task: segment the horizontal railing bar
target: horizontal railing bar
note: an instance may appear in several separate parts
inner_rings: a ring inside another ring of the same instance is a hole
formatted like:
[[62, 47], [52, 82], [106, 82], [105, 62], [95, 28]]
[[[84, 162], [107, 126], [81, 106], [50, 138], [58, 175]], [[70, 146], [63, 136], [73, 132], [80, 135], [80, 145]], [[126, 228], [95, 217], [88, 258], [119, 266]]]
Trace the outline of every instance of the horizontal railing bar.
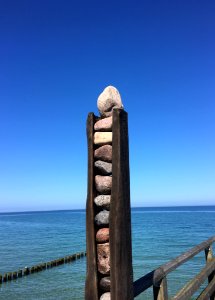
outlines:
[[[162, 268], [163, 272], [165, 275], [165, 276], [187, 261], [195, 256], [199, 253], [204, 250], [208, 247], [215, 241], [215, 237], [212, 237], [207, 240], [189, 250], [179, 256], [171, 261], [161, 266], [160, 268]], [[161, 280], [163, 278], [155, 278], [156, 283], [157, 282]]]
[[208, 285], [202, 292], [198, 297], [197, 300], [208, 300], [215, 292], [215, 276], [213, 279]]
[[210, 246], [215, 240], [215, 235], [207, 240], [189, 250], [163, 265], [151, 272], [147, 274], [135, 281], [133, 286], [134, 288], [134, 297], [138, 296], [141, 293], [153, 285], [155, 286], [159, 286], [160, 281], [168, 274], [187, 261], [196, 255]]
[[173, 297], [173, 300], [185, 300], [190, 299], [191, 296], [198, 290], [201, 285], [207, 278], [215, 269], [215, 257], [211, 262], [207, 263], [207, 265], [202, 269], [198, 275], [194, 278], [184, 287]]
[[153, 271], [149, 273], [148, 273], [144, 276], [140, 278], [133, 283], [134, 297], [138, 296], [140, 294], [152, 286], [153, 281], [154, 271]]

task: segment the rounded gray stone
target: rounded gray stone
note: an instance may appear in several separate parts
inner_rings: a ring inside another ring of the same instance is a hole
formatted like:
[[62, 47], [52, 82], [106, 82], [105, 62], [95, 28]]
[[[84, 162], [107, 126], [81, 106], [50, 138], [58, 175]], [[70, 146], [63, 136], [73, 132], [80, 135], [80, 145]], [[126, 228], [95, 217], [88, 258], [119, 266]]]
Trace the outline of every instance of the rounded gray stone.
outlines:
[[103, 290], [105, 292], [110, 292], [110, 277], [103, 277], [100, 281], [99, 285], [102, 291]]
[[110, 175], [112, 172], [112, 163], [105, 162], [101, 160], [99, 160], [94, 163], [94, 164], [97, 169], [102, 173], [100, 174], [106, 175]]
[[100, 195], [95, 198], [94, 199], [94, 203], [98, 206], [106, 209], [109, 210], [110, 208], [111, 195]]
[[98, 226], [104, 225], [108, 225], [109, 223], [109, 211], [104, 210], [100, 212], [95, 216], [95, 221]]

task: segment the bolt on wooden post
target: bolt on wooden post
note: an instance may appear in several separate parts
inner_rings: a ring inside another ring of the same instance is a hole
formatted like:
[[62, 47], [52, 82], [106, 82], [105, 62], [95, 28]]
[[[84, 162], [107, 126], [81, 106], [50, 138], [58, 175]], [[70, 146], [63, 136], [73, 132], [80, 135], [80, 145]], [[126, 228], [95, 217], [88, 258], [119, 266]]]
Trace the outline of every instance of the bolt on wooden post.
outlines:
[[129, 160], [128, 133], [128, 120], [126, 111], [124, 111], [120, 95], [116, 88], [108, 86], [99, 97], [97, 102], [99, 111], [101, 116], [97, 117], [92, 113], [88, 114], [87, 125], [88, 153], [88, 188], [86, 210], [86, 228], [87, 250], [87, 269], [85, 289], [85, 300], [117, 300], [121, 299], [126, 300], [133, 300], [133, 280], [132, 257], [131, 232], [130, 191]]

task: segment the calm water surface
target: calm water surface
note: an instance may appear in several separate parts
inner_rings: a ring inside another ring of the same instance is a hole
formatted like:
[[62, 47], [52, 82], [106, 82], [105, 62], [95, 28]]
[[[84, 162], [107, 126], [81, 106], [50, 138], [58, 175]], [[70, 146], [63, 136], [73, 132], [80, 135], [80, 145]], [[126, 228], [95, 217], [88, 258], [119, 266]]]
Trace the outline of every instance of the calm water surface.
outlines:
[[[85, 238], [85, 211], [57, 211], [55, 212], [44, 212], [0, 214], [0, 274], [17, 270], [26, 266], [31, 266], [38, 263], [48, 261], [77, 252], [84, 251], [86, 247]], [[132, 209], [132, 231], [134, 280], [138, 278], [155, 268], [215, 234], [215, 207], [181, 207], [179, 208], [140, 208]], [[15, 299], [19, 300], [24, 299], [54, 299], [65, 300], [72, 299], [77, 300], [84, 299], [84, 288], [86, 264], [86, 259], [84, 258], [73, 263], [64, 265], [1, 285], [0, 290], [0, 299], [5, 300]], [[169, 292], [170, 296], [176, 291], [188, 280], [197, 273], [204, 264], [204, 252], [171, 274], [168, 278]], [[153, 299], [150, 291], [135, 298], [141, 300]]]

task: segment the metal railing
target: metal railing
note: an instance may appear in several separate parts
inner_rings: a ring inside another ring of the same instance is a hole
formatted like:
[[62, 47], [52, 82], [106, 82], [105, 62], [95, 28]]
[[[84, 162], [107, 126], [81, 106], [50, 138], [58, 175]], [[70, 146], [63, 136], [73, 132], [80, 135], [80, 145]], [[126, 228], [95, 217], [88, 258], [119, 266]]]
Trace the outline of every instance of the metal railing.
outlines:
[[201, 294], [196, 298], [199, 300], [215, 300], [215, 259], [212, 252], [212, 245], [215, 241], [215, 236], [203, 242], [197, 246], [191, 249], [174, 259], [142, 277], [135, 281], [133, 285], [134, 291], [134, 297], [135, 297], [152, 287], [153, 291], [154, 300], [168, 300], [168, 292], [167, 275], [192, 258], [202, 251], [205, 251], [206, 264], [204, 268], [189, 282], [173, 296], [172, 300], [189, 300], [205, 281], [208, 278], [208, 284]]

